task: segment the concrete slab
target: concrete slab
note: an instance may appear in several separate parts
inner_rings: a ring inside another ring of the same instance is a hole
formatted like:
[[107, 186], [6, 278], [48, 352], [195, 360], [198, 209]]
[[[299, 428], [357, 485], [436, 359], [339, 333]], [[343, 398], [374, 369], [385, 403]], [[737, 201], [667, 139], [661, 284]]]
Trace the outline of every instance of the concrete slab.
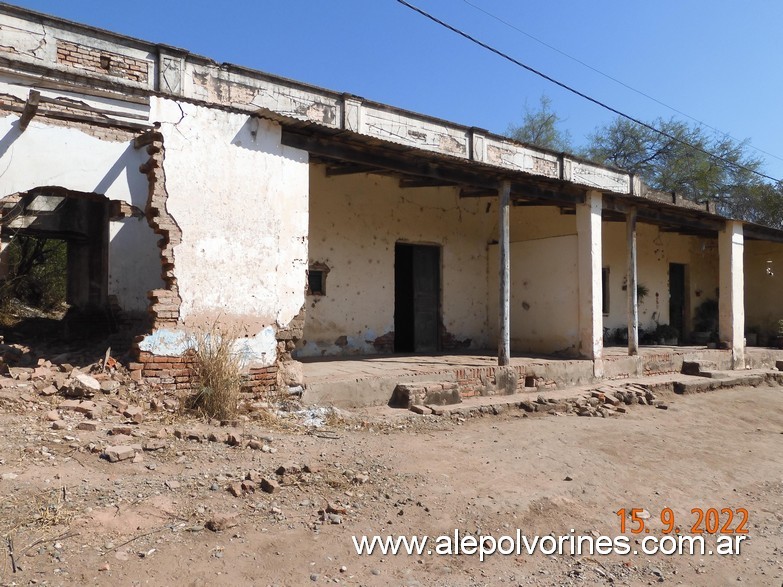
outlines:
[[[495, 386], [496, 358], [494, 352], [472, 354], [412, 355], [384, 355], [302, 359], [305, 382], [303, 401], [310, 404], [326, 404], [349, 408], [388, 404], [398, 383], [425, 382], [458, 382], [462, 398], [477, 397], [494, 397], [500, 393]], [[518, 375], [517, 392], [531, 387], [538, 392], [569, 388], [616, 380], [643, 377], [647, 385], [658, 385], [652, 377], [659, 374], [681, 372], [684, 363], [693, 362], [709, 366], [721, 375], [730, 368], [731, 356], [730, 351], [701, 347], [681, 347], [657, 345], [641, 347], [639, 356], [629, 357], [625, 348], [611, 347], [604, 349], [604, 378], [599, 380], [594, 377], [592, 361], [535, 356], [513, 357], [510, 366]], [[755, 367], [774, 368], [777, 361], [783, 360], [782, 350], [748, 347], [746, 355], [748, 364]], [[731, 375], [743, 372], [727, 371]]]

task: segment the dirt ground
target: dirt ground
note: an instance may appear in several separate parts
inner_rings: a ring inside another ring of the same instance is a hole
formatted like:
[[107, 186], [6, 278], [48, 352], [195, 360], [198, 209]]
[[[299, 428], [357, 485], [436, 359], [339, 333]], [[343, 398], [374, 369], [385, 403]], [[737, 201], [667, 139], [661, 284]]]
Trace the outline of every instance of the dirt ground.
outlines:
[[[783, 388], [765, 385], [666, 398], [668, 411], [637, 405], [617, 417], [587, 418], [555, 413], [530, 418], [521, 410], [464, 419], [416, 415], [386, 407], [327, 419], [330, 425], [319, 428], [291, 424], [292, 419], [243, 421], [234, 430], [162, 412], [149, 412], [141, 424], [128, 425], [121, 414], [108, 412], [91, 421], [73, 410], [57, 414], [66, 427], [55, 431], [45, 415], [64, 398], [32, 396], [4, 388], [0, 403], [0, 534], [0, 585], [302, 585], [332, 583], [355, 585], [737, 585], [782, 585], [783, 573]], [[661, 510], [671, 508], [686, 535], [695, 519], [692, 508], [747, 508], [749, 533], [739, 556], [640, 555], [579, 556], [495, 555], [480, 563], [478, 555], [356, 555], [351, 536], [473, 533], [489, 535], [579, 534], [617, 536], [620, 532], [619, 508], [645, 508], [651, 535], [662, 537]], [[107, 434], [115, 426], [130, 427], [132, 441], [157, 450], [144, 450], [134, 459], [111, 463], [100, 455], [115, 438]], [[226, 444], [228, 430], [239, 437], [237, 447]], [[215, 532], [205, 527], [211, 520], [228, 527]], [[261, 490], [262, 478], [272, 482], [272, 494]], [[76, 428], [82, 422], [95, 422], [95, 431]], [[14, 571], [6, 537], [12, 539]]]

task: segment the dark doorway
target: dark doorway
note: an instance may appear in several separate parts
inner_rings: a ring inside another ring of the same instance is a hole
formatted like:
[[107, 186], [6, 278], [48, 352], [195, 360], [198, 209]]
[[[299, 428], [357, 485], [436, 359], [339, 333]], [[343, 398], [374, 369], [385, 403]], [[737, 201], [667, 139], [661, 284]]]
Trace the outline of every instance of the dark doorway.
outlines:
[[15, 194], [4, 199], [0, 219], [0, 238], [7, 245], [4, 251], [5, 275], [0, 275], [0, 291], [17, 310], [13, 316], [9, 315], [0, 332], [9, 340], [16, 339], [72, 340], [107, 336], [114, 327], [109, 311], [108, 278], [109, 201], [102, 195], [76, 192], [57, 187], [42, 187], [23, 194]]
[[439, 351], [440, 298], [440, 248], [436, 246], [396, 243], [395, 248], [395, 343], [394, 348], [395, 352], [412, 352], [423, 353]]
[[670, 325], [677, 329], [679, 341], [685, 340], [686, 310], [686, 264], [670, 263], [669, 268], [669, 307]]

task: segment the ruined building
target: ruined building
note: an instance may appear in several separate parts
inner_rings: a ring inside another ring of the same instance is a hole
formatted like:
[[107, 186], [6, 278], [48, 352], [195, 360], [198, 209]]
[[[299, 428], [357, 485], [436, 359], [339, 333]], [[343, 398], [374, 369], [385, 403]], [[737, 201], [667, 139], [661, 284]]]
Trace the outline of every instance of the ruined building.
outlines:
[[[719, 216], [712, 207], [649, 191], [636, 176], [575, 157], [525, 145], [482, 130], [205, 58], [176, 48], [135, 39], [0, 4], [0, 194], [3, 247], [15, 234], [50, 235], [68, 241], [68, 292], [71, 305], [116, 305], [127, 317], [152, 318], [136, 341], [134, 366], [147, 381], [168, 389], [189, 385], [183, 358], [189, 333], [199, 325], [215, 323], [240, 329], [252, 384], [259, 389], [302, 384], [300, 357], [491, 350], [498, 342], [498, 316], [509, 316], [499, 301], [499, 275], [510, 275], [509, 338], [512, 352], [549, 354], [590, 360], [594, 377], [605, 376], [603, 335], [636, 322], [642, 329], [670, 323], [684, 342], [694, 333], [696, 308], [706, 299], [720, 299], [719, 334], [733, 368], [746, 365], [745, 328], [776, 334], [783, 269], [783, 232]], [[628, 297], [642, 283], [648, 292], [642, 301]], [[510, 274], [500, 272], [501, 250], [509, 261]]]

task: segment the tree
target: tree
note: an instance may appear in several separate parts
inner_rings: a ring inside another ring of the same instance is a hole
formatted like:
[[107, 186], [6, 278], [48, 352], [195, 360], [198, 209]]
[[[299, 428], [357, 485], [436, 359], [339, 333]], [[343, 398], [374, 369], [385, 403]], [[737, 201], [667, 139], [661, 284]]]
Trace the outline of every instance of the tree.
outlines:
[[545, 95], [541, 95], [538, 109], [534, 110], [525, 105], [525, 111], [522, 124], [518, 126], [510, 125], [507, 132], [509, 137], [521, 142], [557, 151], [571, 151], [571, 137], [569, 132], [561, 128], [562, 119], [551, 108], [551, 99]]
[[16, 298], [25, 303], [44, 310], [56, 309], [65, 301], [66, 288], [67, 247], [65, 241], [20, 235], [16, 235], [10, 242], [7, 249], [4, 253], [7, 257], [8, 271], [4, 278], [0, 280], [0, 308], [9, 303], [12, 298]]
[[617, 167], [637, 174], [653, 189], [675, 193], [696, 201], [710, 200], [716, 202], [718, 211], [729, 216], [778, 228], [783, 227], [783, 185], [767, 183], [755, 173], [761, 169], [763, 161], [748, 154], [748, 141], [736, 141], [728, 136], [713, 137], [700, 126], [692, 126], [680, 121], [659, 119], [651, 123], [659, 132], [619, 117], [589, 136], [583, 155], [598, 162]]

